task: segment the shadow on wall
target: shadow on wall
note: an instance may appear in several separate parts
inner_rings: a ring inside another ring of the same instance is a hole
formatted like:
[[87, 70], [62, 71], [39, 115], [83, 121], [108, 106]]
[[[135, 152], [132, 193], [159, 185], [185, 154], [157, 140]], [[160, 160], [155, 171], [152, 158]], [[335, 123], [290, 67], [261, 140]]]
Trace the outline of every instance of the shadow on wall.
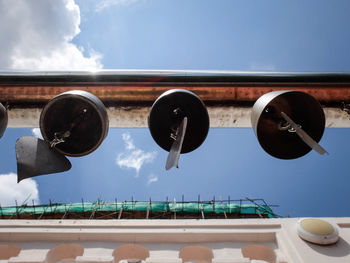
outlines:
[[8, 245], [0, 245], [0, 260], [7, 260], [11, 257], [16, 257], [20, 253], [21, 249], [22, 248], [17, 245], [13, 245], [12, 244]]
[[75, 262], [76, 257], [78, 256], [82, 256], [84, 252], [84, 247], [78, 244], [61, 244], [52, 248], [47, 255], [46, 259], [46, 263], [55, 263], [59, 261], [71, 262]]
[[273, 249], [267, 246], [258, 244], [251, 244], [244, 246], [242, 249], [242, 253], [243, 257], [255, 260], [263, 260], [269, 263], [276, 263], [276, 255]]
[[179, 253], [179, 258], [181, 258], [182, 262], [186, 262], [211, 263], [213, 258], [213, 253], [211, 249], [205, 246], [201, 246], [197, 245], [199, 246], [187, 246], [181, 249]]
[[145, 247], [141, 245], [133, 244], [125, 244], [117, 247], [113, 252], [114, 262], [118, 262], [122, 260], [144, 260], [150, 256], [148, 248]]
[[350, 254], [350, 245], [344, 239], [340, 237], [336, 244], [328, 245], [319, 245], [313, 244], [307, 241], [304, 241], [309, 247], [318, 253], [328, 256], [333, 257], [344, 257]]

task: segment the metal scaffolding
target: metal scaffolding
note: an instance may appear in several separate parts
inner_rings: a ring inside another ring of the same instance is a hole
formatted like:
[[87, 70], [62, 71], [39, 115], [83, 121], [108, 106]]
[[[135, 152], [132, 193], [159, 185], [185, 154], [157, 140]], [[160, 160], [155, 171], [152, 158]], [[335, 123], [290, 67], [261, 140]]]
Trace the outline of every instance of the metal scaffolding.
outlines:
[[215, 197], [209, 201], [202, 201], [199, 196], [197, 201], [185, 201], [183, 197], [180, 202], [175, 200], [157, 201], [147, 200], [149, 201], [137, 201], [132, 199], [132, 201], [112, 202], [108, 202], [101, 200], [94, 202], [87, 202], [75, 203], [66, 204], [62, 203], [51, 203], [44, 205], [26, 205], [7, 207], [0, 207], [0, 219], [85, 219], [89, 220], [94, 219], [187, 219], [219, 219], [242, 218], [272, 218], [279, 217], [270, 209], [275, 205], [269, 205], [262, 199], [246, 199], [230, 200], [230, 198], [223, 200], [216, 200]]

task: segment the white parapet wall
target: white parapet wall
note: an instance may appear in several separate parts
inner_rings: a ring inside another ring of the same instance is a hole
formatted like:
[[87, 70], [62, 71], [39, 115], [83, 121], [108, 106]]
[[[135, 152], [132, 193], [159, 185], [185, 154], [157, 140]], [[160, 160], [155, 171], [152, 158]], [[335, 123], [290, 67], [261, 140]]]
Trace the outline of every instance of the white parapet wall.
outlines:
[[0, 263], [30, 263], [39, 262], [43, 263], [62, 262], [106, 262], [115, 263], [139, 260], [148, 263], [172, 263], [193, 262], [226, 263], [270, 262], [275, 263], [350, 262], [350, 218], [321, 218], [336, 227], [339, 233], [339, 240], [333, 245], [319, 245], [311, 243], [300, 238], [297, 231], [298, 218], [288, 218], [284, 219], [239, 219], [205, 220], [0, 220]]

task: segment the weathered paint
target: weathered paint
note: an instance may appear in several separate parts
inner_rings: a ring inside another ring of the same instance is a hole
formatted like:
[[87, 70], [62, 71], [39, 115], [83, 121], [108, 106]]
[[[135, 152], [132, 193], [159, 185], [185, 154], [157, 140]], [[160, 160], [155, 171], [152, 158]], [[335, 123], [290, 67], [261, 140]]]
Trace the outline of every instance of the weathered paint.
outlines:
[[340, 85], [335, 83], [319, 84], [279, 84], [263, 85], [260, 83], [247, 83], [243, 86], [235, 83], [227, 83], [228, 86], [212, 86], [206, 85], [198, 87], [186, 84], [182, 84], [161, 86], [154, 85], [150, 86], [133, 85], [129, 86], [119, 85], [85, 85], [79, 86], [75, 85], [59, 86], [54, 85], [30, 86], [26, 85], [16, 86], [0, 85], [0, 95], [1, 101], [20, 106], [25, 103], [34, 104], [42, 104], [59, 94], [71, 90], [82, 90], [87, 91], [97, 96], [107, 104], [123, 105], [134, 104], [150, 105], [156, 100], [159, 95], [168, 90], [176, 88], [189, 90], [197, 94], [206, 103], [213, 105], [218, 105], [223, 104], [228, 105], [244, 103], [250, 105], [261, 96], [266, 93], [277, 90], [294, 90], [308, 93], [324, 104], [338, 103], [350, 101], [350, 84]]
[[201, 71], [131, 71], [70, 72], [50, 72], [0, 73], [0, 102], [9, 106], [9, 122], [8, 127], [38, 127], [38, 121], [41, 109], [53, 97], [63, 92], [76, 89], [88, 91], [99, 97], [108, 108], [110, 127], [147, 127], [147, 119], [150, 107], [160, 94], [169, 89], [187, 89], [199, 95], [208, 108], [210, 117], [211, 127], [251, 127], [250, 120], [250, 111], [253, 104], [259, 97], [268, 92], [278, 90], [295, 90], [308, 93], [320, 101], [325, 108], [327, 127], [350, 127], [350, 122], [348, 114], [341, 110], [342, 105], [350, 103], [350, 73], [304, 73], [260, 72]]
[[[251, 111], [251, 107], [237, 107], [233, 106], [221, 107], [215, 107], [209, 106], [208, 111], [210, 119], [210, 128], [251, 128], [251, 123], [250, 119]], [[107, 111], [109, 118], [109, 128], [148, 128], [147, 118], [151, 107], [131, 106], [128, 107], [108, 107]], [[41, 108], [28, 108], [24, 109], [17, 108], [11, 109], [8, 112], [9, 119], [8, 123], [8, 127], [13, 128], [32, 128], [39, 127], [39, 119], [41, 111]], [[339, 108], [323, 108], [326, 116], [326, 128], [350, 128], [350, 115]]]

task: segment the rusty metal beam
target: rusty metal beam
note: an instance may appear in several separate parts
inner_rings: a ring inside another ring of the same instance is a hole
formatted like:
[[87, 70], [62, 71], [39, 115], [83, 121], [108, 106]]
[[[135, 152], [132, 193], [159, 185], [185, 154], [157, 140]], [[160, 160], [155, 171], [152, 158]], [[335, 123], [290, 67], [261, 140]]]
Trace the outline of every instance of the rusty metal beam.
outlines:
[[320, 101], [325, 108], [328, 127], [350, 127], [350, 122], [347, 113], [340, 110], [342, 103], [350, 103], [350, 73], [294, 73], [272, 72], [238, 72], [216, 71], [100, 71], [98, 72], [28, 72], [0, 73], [0, 102], [9, 104], [9, 127], [37, 127], [41, 109], [45, 103], [57, 94], [70, 90], [78, 89], [88, 91], [98, 96], [108, 108], [111, 127], [146, 127], [148, 113], [151, 105], [161, 93], [169, 89], [178, 88], [191, 90], [201, 97], [207, 106], [211, 120], [211, 127], [250, 127], [250, 109], [253, 104], [261, 95], [274, 90], [296, 90], [308, 93]]
[[65, 91], [76, 89], [86, 90], [94, 94], [107, 104], [150, 104], [163, 92], [169, 89], [176, 88], [187, 89], [193, 91], [209, 104], [214, 104], [226, 103], [230, 104], [243, 102], [250, 104], [266, 92], [283, 89], [305, 91], [323, 103], [327, 104], [342, 101], [350, 101], [350, 74], [322, 73], [307, 74], [303, 73], [248, 73], [228, 72], [224, 73], [213, 72], [159, 71], [137, 71], [133, 72], [125, 71], [104, 71], [95, 73], [81, 72], [62, 72], [58, 73], [48, 72], [41, 72], [9, 74], [0, 74], [0, 100], [15, 104], [34, 103], [43, 104], [54, 96]]

